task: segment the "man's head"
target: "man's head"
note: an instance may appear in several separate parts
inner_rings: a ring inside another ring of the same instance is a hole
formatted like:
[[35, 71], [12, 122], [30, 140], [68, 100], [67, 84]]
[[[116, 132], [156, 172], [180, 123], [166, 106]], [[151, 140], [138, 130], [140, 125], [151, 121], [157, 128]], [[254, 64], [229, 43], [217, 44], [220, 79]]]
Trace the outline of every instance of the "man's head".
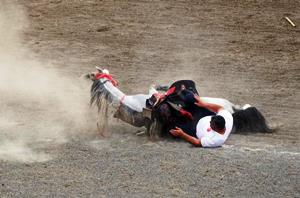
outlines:
[[226, 128], [225, 127], [225, 120], [222, 116], [218, 115], [214, 115], [216, 116], [212, 116], [210, 123], [210, 127], [215, 131], [221, 134], [223, 134], [224, 133]]

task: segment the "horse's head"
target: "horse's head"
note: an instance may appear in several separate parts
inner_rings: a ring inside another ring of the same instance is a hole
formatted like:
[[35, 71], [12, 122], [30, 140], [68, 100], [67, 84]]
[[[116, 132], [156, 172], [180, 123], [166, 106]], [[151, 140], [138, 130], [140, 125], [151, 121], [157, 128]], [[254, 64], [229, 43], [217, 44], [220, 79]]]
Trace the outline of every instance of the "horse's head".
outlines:
[[98, 80], [104, 78], [109, 79], [107, 80], [112, 80], [114, 81], [111, 76], [109, 72], [109, 70], [100, 68], [101, 67], [96, 66], [95, 69], [96, 67], [96, 71], [88, 73], [82, 76], [85, 77], [83, 78], [89, 79], [93, 81]]
[[107, 69], [103, 69], [97, 66], [95, 67], [99, 73], [108, 74], [109, 74], [109, 71]]

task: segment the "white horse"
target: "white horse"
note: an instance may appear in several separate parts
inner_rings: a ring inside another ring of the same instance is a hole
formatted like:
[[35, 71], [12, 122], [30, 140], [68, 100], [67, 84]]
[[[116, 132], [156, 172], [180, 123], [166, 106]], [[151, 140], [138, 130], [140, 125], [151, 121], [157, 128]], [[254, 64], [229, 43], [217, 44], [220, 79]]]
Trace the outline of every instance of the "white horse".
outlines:
[[[105, 94], [109, 94], [110, 99], [112, 103], [116, 104], [117, 103], [125, 105], [138, 112], [142, 112], [143, 110], [146, 106], [146, 100], [150, 98], [153, 94], [158, 93], [158, 91], [152, 85], [150, 88], [148, 94], [127, 95], [116, 87], [117, 86], [113, 85], [111, 81], [110, 82], [106, 77], [102, 78], [97, 79], [103, 84], [103, 88], [107, 93]], [[239, 105], [234, 104], [227, 100], [222, 98], [206, 97], [201, 97], [199, 98], [205, 102], [206, 102], [219, 105], [230, 112], [230, 113], [234, 113], [235, 111], [248, 108], [251, 105], [247, 104], [246, 104], [242, 107]], [[108, 70], [102, 70], [102, 73], [110, 75]]]
[[[114, 116], [134, 126], [139, 127], [145, 126], [147, 125], [145, 117], [142, 110], [146, 108], [146, 100], [150, 98], [154, 94], [159, 92], [153, 87], [154, 86], [150, 87], [148, 94], [125, 95], [125, 93], [118, 89], [109, 73], [109, 71], [105, 69], [103, 70], [97, 67], [97, 73], [92, 73], [85, 76], [94, 81], [91, 90], [91, 104], [95, 103], [98, 107], [98, 111], [105, 109], [105, 112], [107, 112], [108, 105], [105, 103], [103, 107], [103, 101], [107, 102], [112, 104], [116, 111]], [[254, 126], [253, 123], [262, 122], [262, 126], [258, 127], [250, 128], [250, 130], [255, 130], [256, 132], [260, 130], [264, 130], [269, 133], [269, 129], [265, 123], [265, 119], [256, 108], [254, 114], [249, 104], [242, 106], [234, 104], [227, 100], [222, 98], [204, 97], [199, 97], [204, 101], [210, 103], [216, 104], [221, 106], [225, 109], [232, 113], [234, 118], [236, 117], [236, 123], [241, 123], [242, 125], [249, 124], [245, 122], [251, 122], [250, 124]], [[249, 121], [248, 117], [259, 117], [256, 119]], [[251, 109], [250, 113], [241, 110]]]

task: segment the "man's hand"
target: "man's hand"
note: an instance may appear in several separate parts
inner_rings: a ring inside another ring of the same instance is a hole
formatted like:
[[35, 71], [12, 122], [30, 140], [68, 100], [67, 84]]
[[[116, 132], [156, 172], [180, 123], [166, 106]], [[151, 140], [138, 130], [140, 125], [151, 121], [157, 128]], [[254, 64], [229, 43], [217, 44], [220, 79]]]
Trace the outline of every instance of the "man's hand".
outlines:
[[204, 105], [200, 98], [197, 94], [194, 94], [194, 99], [195, 97], [196, 101], [194, 104], [200, 107], [203, 107]]
[[171, 129], [170, 132], [173, 136], [177, 137], [181, 137], [184, 133], [182, 129], [178, 127], [175, 127], [175, 129]]
[[180, 128], [179, 127], [175, 127], [175, 129], [171, 129], [170, 132], [173, 136], [182, 138], [187, 141], [194, 145], [195, 146], [201, 146], [201, 142], [200, 139], [198, 139], [187, 134]]

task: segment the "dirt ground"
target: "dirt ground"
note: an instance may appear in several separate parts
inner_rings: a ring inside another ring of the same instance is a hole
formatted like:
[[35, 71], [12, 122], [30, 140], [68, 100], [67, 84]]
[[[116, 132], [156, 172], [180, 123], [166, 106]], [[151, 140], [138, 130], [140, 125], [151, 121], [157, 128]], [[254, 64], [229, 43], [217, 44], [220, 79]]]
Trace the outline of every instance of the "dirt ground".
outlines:
[[[107, 68], [119, 82], [120, 89], [129, 94], [146, 93], [150, 85], [156, 83], [169, 84], [178, 79], [192, 79], [196, 81], [200, 95], [225, 98], [237, 104], [249, 103], [261, 110], [271, 125], [279, 129], [273, 134], [232, 135], [223, 147], [215, 149], [194, 148], [186, 142], [166, 140], [151, 142], [146, 137], [134, 135], [137, 129], [114, 120], [110, 127], [111, 137], [102, 139], [97, 133], [96, 124], [92, 122], [75, 134], [69, 135], [67, 140], [59, 144], [41, 141], [30, 142], [29, 148], [46, 154], [51, 158], [36, 162], [21, 162], [2, 159], [0, 165], [0, 187], [1, 197], [192, 197], [300, 197], [300, 150], [299, 146], [300, 86], [300, 1], [226, 1], [132, 0], [19, 0], [13, 2], [22, 7], [30, 25], [22, 33], [22, 44], [34, 52], [34, 58], [40, 60], [60, 74], [81, 83], [80, 75], [92, 71], [97, 64]], [[30, 127], [32, 120], [38, 120], [36, 114], [43, 115], [43, 108], [36, 104], [17, 103], [9, 106], [16, 109], [20, 108], [30, 112], [23, 124]], [[297, 26], [293, 28], [283, 17], [288, 15]], [[88, 96], [89, 88], [82, 89]], [[88, 97], [86, 97], [86, 108], [88, 109]], [[46, 122], [48, 128], [55, 127]], [[93, 113], [91, 120], [96, 119]]]

